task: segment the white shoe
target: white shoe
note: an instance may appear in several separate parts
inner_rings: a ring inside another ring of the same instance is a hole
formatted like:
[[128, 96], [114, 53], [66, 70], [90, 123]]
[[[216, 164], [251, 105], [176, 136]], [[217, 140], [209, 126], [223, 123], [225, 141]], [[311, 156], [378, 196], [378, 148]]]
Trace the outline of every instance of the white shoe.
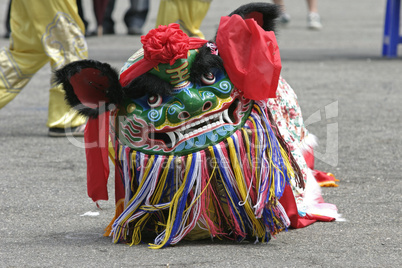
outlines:
[[283, 26], [287, 26], [290, 23], [291, 19], [290, 15], [287, 13], [281, 13], [281, 14], [278, 19], [279, 23]]
[[307, 27], [312, 30], [319, 30], [323, 27], [321, 23], [320, 16], [318, 13], [312, 12], [310, 13], [309, 14], [307, 20]]

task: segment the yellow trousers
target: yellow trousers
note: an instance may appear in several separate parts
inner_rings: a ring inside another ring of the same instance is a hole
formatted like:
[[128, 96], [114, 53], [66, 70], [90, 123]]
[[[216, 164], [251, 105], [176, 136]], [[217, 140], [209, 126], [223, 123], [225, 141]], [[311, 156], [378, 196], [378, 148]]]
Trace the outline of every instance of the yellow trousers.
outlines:
[[49, 99], [47, 127], [51, 128], [55, 127], [62, 128], [82, 125], [86, 119], [71, 110], [64, 100], [64, 92], [61, 87], [53, 82], [53, 71], [71, 62], [88, 58], [88, 50], [84, 35], [84, 25], [78, 14], [76, 0], [42, 0], [38, 1], [26, 0], [13, 0], [11, 7], [11, 34], [9, 47], [0, 50], [0, 109], [13, 99], [26, 85], [37, 71], [41, 69], [46, 63], [50, 62], [52, 73]]
[[160, 3], [157, 17], [156, 26], [157, 27], [160, 25], [167, 25], [171, 23], [176, 23], [180, 24], [180, 28], [188, 35], [191, 37], [205, 38], [203, 34], [200, 30], [201, 24], [209, 9], [211, 0], [161, 0]]

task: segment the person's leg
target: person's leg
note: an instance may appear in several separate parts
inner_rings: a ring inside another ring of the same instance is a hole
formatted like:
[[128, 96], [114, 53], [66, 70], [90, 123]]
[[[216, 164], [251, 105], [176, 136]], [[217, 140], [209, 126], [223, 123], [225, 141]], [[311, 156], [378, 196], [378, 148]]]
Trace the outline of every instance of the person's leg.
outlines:
[[160, 0], [156, 23], [156, 28], [160, 25], [167, 25], [171, 23], [178, 23], [179, 17], [178, 9], [175, 0]]
[[137, 35], [143, 34], [142, 33], [142, 28], [145, 23], [148, 14], [149, 8], [149, 0], [130, 0], [130, 6], [129, 10], [125, 13], [124, 20], [128, 30], [128, 34]]
[[82, 0], [77, 0], [77, 3], [78, 13], [80, 17], [84, 24], [85, 28], [85, 33], [87, 33], [88, 27], [88, 22], [85, 18], [82, 4]]
[[102, 36], [103, 34], [103, 25], [104, 17], [108, 3], [108, 0], [93, 0], [93, 7], [96, 20], [97, 24], [96, 31], [96, 35], [98, 36]]
[[[0, 53], [0, 108], [3, 107], [17, 95], [39, 69], [50, 60], [52, 71], [68, 63], [77, 60], [87, 58], [87, 46], [83, 35], [84, 26], [78, 14], [75, 0], [56, 1], [46, 0], [37, 1], [25, 0], [13, 0], [11, 12], [11, 31], [10, 48], [2, 49]], [[50, 90], [48, 119], [47, 126], [51, 128], [62, 128], [79, 126], [85, 123], [85, 118], [76, 114], [71, 114], [69, 109], [64, 100], [64, 93], [60, 87], [53, 84]]]
[[313, 12], [318, 13], [317, 0], [307, 0], [307, 4], [309, 12]]
[[[43, 51], [41, 43], [40, 36], [36, 33], [36, 29], [34, 24], [30, 22], [31, 15], [22, 1], [17, 0], [13, 0], [11, 13], [10, 26], [12, 30], [10, 42], [10, 46], [7, 48], [2, 48], [0, 51], [0, 109], [16, 97], [26, 85], [37, 71], [47, 63], [49, 59]], [[21, 23], [25, 21], [24, 28]]]
[[[88, 58], [88, 50], [84, 35], [84, 26], [78, 14], [75, 0], [55, 1], [42, 1], [40, 2], [52, 2], [42, 7], [44, 13], [48, 14], [49, 17], [54, 17], [43, 24], [44, 33], [42, 37], [42, 45], [45, 52], [50, 59], [52, 73], [56, 70], [69, 63]], [[47, 125], [50, 129], [58, 128], [62, 129], [79, 126], [84, 124], [86, 119], [75, 112], [67, 105], [64, 99], [65, 94], [61, 85], [56, 85], [52, 78], [49, 100], [49, 111]]]
[[11, 30], [10, 23], [10, 16], [11, 4], [11, 0], [9, 0], [8, 8], [6, 18], [5, 25], [6, 30], [6, 34], [4, 36], [5, 38], [9, 38]]
[[114, 8], [115, 4], [115, 0], [109, 0], [105, 12], [103, 23], [103, 33], [106, 34], [113, 34], [115, 33], [114, 26], [114, 21], [112, 17], [112, 15]]
[[176, 0], [178, 9], [179, 11], [180, 23], [182, 30], [186, 32], [190, 36], [204, 38], [204, 36], [200, 29], [201, 24], [207, 13], [209, 9], [211, 1], [201, 0], [193, 0], [189, 1], [185, 0]]
[[317, 0], [307, 0], [307, 4], [309, 13], [308, 15], [307, 22], [307, 26], [309, 29], [316, 30], [320, 30], [322, 27], [320, 15], [319, 16], [318, 11]]
[[289, 14], [287, 13], [285, 8], [284, 1], [282, 0], [273, 0], [273, 3], [281, 7], [281, 13], [278, 19], [280, 24], [281, 23], [284, 27], [285, 26], [290, 22], [291, 18]]

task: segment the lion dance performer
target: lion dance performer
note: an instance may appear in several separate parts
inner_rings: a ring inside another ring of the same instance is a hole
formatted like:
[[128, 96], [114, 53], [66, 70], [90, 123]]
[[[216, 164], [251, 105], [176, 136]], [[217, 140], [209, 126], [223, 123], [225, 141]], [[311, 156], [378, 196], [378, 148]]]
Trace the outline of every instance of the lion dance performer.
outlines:
[[[240, 241], [246, 239], [267, 242], [271, 236], [290, 227], [300, 228], [318, 220], [331, 221], [338, 216], [335, 206], [323, 203], [313, 172], [308, 167], [302, 154], [311, 151], [308, 132], [304, 127], [296, 96], [288, 84], [280, 77], [281, 65], [279, 51], [273, 29], [278, 10], [274, 5], [257, 3], [242, 6], [228, 16], [222, 17], [215, 41], [189, 37], [181, 31], [178, 24], [160, 26], [141, 38], [143, 47], [126, 62], [119, 76], [108, 64], [89, 60], [73, 63], [57, 72], [58, 81], [64, 85], [69, 103], [83, 114], [91, 117], [87, 125], [85, 136], [88, 170], [88, 194], [95, 201], [107, 199], [108, 157], [109, 133], [112, 148], [109, 152], [115, 164], [115, 182], [116, 214], [105, 233], [113, 237], [114, 243], [123, 242], [131, 245], [140, 243], [144, 232], [155, 234], [149, 248], [160, 248], [178, 243], [182, 239], [200, 239], [208, 237], [221, 237]], [[279, 104], [288, 108], [278, 109]]]
[[[9, 48], [0, 49], [0, 109], [16, 97], [32, 78], [35, 73], [47, 63], [50, 62], [52, 72], [73, 61], [86, 59], [88, 55], [87, 46], [84, 35], [85, 29], [81, 19], [78, 14], [76, 0], [57, 1], [47, 0], [40, 1], [22, 0], [12, 0], [11, 5], [11, 27], [12, 31]], [[83, 135], [86, 118], [75, 112], [70, 112], [71, 108], [64, 102], [65, 94], [61, 86], [52, 83], [49, 95], [49, 107], [47, 124], [50, 136], [65, 136], [67, 130], [76, 135]]]

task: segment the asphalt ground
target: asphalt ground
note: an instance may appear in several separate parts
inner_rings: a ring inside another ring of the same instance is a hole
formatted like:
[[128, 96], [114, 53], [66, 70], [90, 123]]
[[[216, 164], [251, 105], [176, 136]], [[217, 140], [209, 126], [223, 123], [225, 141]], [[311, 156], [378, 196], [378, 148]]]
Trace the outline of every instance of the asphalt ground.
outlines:
[[[148, 249], [146, 245], [130, 246], [112, 243], [111, 238], [101, 236], [104, 229], [114, 215], [114, 201], [101, 202], [101, 210], [87, 197], [85, 153], [81, 147], [84, 139], [48, 138], [46, 124], [50, 70], [48, 66], [39, 71], [17, 98], [0, 111], [0, 267], [402, 267], [401, 194], [401, 135], [402, 71], [402, 47], [398, 58], [390, 59], [381, 57], [382, 35], [386, 0], [351, 1], [347, 0], [329, 1], [320, 0], [318, 4], [324, 27], [321, 31], [309, 31], [306, 27], [307, 8], [304, 1], [286, 0], [287, 8], [293, 20], [286, 28], [279, 28], [278, 37], [283, 66], [282, 75], [297, 92], [308, 129], [321, 140], [316, 155], [316, 168], [334, 173], [340, 181], [338, 188], [323, 188], [325, 202], [336, 204], [346, 221], [314, 224], [305, 228], [280, 233], [267, 244], [239, 243], [215, 240], [181, 242], [175, 246], [156, 251]], [[128, 36], [121, 19], [129, 1], [119, 0], [114, 15], [117, 20], [117, 35], [88, 38], [90, 57], [108, 63], [119, 69], [128, 57], [140, 47], [139, 36]], [[201, 28], [208, 39], [214, 36], [220, 17], [249, 1], [231, 0], [214, 0]], [[154, 28], [159, 1], [153, 0], [144, 31]], [[95, 27], [90, 0], [85, 1], [85, 12], [91, 27]], [[1, 20], [3, 21], [8, 0], [0, 0]], [[87, 212], [98, 212], [99, 216], [82, 216]], [[8, 45], [8, 39], [0, 39], [0, 46]], [[112, 178], [109, 190], [113, 193]], [[0, 34], [4, 35], [4, 29], [0, 26]], [[111, 193], [110, 200], [115, 200]]]

